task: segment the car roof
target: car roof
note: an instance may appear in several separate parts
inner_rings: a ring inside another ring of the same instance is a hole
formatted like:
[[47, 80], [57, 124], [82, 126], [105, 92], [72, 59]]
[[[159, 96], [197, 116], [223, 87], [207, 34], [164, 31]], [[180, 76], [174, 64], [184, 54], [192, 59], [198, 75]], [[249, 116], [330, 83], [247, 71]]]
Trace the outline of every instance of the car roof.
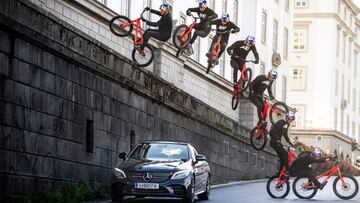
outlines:
[[150, 141], [146, 141], [138, 144], [151, 143], [167, 144], [180, 144], [191, 145], [191, 144], [184, 142], [169, 141], [163, 140], [148, 140]]

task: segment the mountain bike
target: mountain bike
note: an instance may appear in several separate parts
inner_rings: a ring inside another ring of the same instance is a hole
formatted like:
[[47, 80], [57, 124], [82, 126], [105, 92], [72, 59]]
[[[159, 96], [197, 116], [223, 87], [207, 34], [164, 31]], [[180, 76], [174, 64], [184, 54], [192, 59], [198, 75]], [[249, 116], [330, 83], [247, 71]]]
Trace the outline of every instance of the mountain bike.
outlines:
[[294, 180], [293, 185], [293, 190], [295, 195], [301, 199], [310, 199], [314, 197], [318, 190], [318, 189], [322, 190], [332, 176], [336, 174], [337, 176], [333, 183], [333, 190], [336, 196], [342, 199], [347, 200], [354, 198], [357, 195], [359, 188], [357, 180], [353, 176], [347, 175], [342, 175], [339, 166], [339, 159], [340, 158], [336, 157], [329, 160], [336, 162], [335, 166], [331, 169], [316, 177], [318, 179], [322, 179], [320, 178], [326, 177], [322, 182], [323, 187], [317, 188], [307, 177], [298, 177]]
[[244, 94], [245, 92], [248, 88], [252, 78], [252, 71], [251, 69], [246, 67], [246, 63], [248, 62], [255, 63], [255, 61], [251, 60], [245, 60], [238, 58], [239, 59], [243, 61], [244, 63], [239, 71], [240, 71], [240, 77], [238, 80], [236, 88], [235, 87], [232, 93], [232, 109], [235, 110], [237, 109], [239, 102], [240, 98], [248, 98], [249, 96]]
[[198, 17], [193, 16], [195, 15], [190, 14], [189, 17], [190, 15], [193, 19], [193, 23], [188, 26], [185, 24], [180, 25], [176, 28], [175, 29], [173, 33], [173, 43], [178, 50], [176, 54], [177, 57], [180, 57], [183, 53], [183, 52], [187, 50], [187, 48], [186, 48], [192, 36], [192, 32], [196, 25], [197, 21], [197, 20], [201, 19]]
[[221, 36], [226, 33], [231, 32], [231, 30], [225, 30], [223, 31], [215, 29], [212, 29], [212, 31], [216, 31], [216, 36], [214, 37], [217, 37], [216, 44], [211, 47], [211, 50], [208, 57], [208, 64], [206, 72], [207, 75], [210, 72], [211, 68], [215, 67], [215, 65], [217, 65], [219, 61], [219, 53], [221, 49], [221, 41], [222, 37]]
[[134, 28], [134, 23], [135, 25], [135, 36], [133, 37], [134, 47], [133, 51], [132, 52], [132, 58], [134, 62], [136, 62], [139, 67], [143, 67], [147, 66], [151, 64], [154, 58], [154, 50], [148, 44], [144, 46], [144, 50], [140, 50], [140, 46], [144, 43], [143, 36], [143, 30], [141, 26], [142, 19], [143, 13], [147, 10], [143, 10], [143, 11], [140, 16], [141, 17], [134, 20], [131, 20], [127, 17], [122, 15], [116, 16], [111, 19], [109, 25], [111, 32], [115, 35], [121, 37], [125, 37], [131, 34]]
[[[284, 198], [289, 194], [290, 188], [289, 178], [291, 178], [285, 172], [286, 170], [284, 166], [279, 174], [280, 175], [272, 176], [267, 182], [266, 188], [269, 195], [273, 198]], [[288, 156], [289, 166], [291, 167], [292, 164], [294, 160], [298, 158], [297, 154], [295, 153], [295, 149], [289, 146], [284, 146], [287, 150], [289, 152]]]
[[[273, 104], [271, 104], [269, 100], [269, 96], [265, 95], [261, 96], [265, 101], [264, 110], [262, 114], [263, 120], [265, 121], [269, 119], [272, 125], [273, 125], [278, 121], [281, 119], [285, 119], [286, 115], [289, 111], [289, 109], [287, 105], [283, 102], [277, 101], [275, 99]], [[257, 150], [261, 150], [265, 147], [267, 142], [268, 128], [268, 122], [266, 122], [262, 124], [258, 124], [255, 128], [253, 128], [250, 134], [250, 141], [253, 148]]]

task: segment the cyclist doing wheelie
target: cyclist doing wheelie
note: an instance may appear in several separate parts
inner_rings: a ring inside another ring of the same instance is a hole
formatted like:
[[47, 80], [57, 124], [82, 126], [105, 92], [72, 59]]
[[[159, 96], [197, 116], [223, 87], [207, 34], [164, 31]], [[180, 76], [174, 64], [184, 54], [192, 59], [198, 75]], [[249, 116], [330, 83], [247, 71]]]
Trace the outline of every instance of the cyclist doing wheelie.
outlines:
[[147, 25], [154, 27], [158, 27], [158, 29], [147, 29], [144, 34], [143, 37], [144, 39], [143, 44], [138, 47], [138, 48], [141, 52], [147, 44], [150, 38], [154, 38], [163, 42], [164, 42], [168, 41], [171, 37], [172, 29], [173, 28], [172, 21], [172, 17], [170, 13], [171, 5], [166, 3], [165, 3], [160, 6], [160, 11], [155, 10], [151, 9], [148, 7], [145, 8], [145, 10], [150, 12], [159, 16], [161, 16], [160, 20], [156, 22], [151, 22], [147, 20], [142, 17], [143, 22], [146, 22]]
[[220, 19], [213, 20], [211, 23], [211, 25], [216, 25], [216, 34], [214, 38], [213, 39], [212, 44], [207, 54], [206, 55], [208, 58], [210, 55], [210, 53], [214, 46], [216, 45], [219, 35], [221, 35], [221, 40], [220, 42], [221, 46], [220, 51], [218, 55], [218, 58], [220, 58], [225, 49], [227, 45], [229, 40], [230, 32], [232, 33], [236, 33], [240, 31], [240, 28], [230, 21], [230, 17], [229, 14], [225, 13], [224, 13]]
[[289, 174], [288, 173], [289, 169], [288, 155], [288, 151], [286, 150], [281, 142], [283, 135], [285, 139], [292, 147], [293, 145], [288, 136], [288, 128], [291, 122], [295, 120], [295, 113], [291, 112], [288, 112], [285, 119], [286, 120], [282, 119], [277, 122], [269, 132], [269, 134], [271, 138], [270, 142], [270, 146], [274, 149], [278, 156], [280, 160], [280, 164], [279, 175], [284, 166], [285, 166], [285, 173]]
[[307, 153], [300, 155], [298, 159], [294, 161], [289, 171], [291, 176], [299, 176], [308, 178], [314, 185], [311, 187], [321, 189], [325, 186], [326, 182], [325, 184], [321, 184], [315, 176], [314, 172], [313, 171], [309, 166], [310, 164], [317, 163], [323, 163], [329, 160], [331, 160], [331, 158], [322, 158], [321, 155], [321, 151], [320, 149], [315, 147], [312, 151], [311, 154]]
[[264, 110], [265, 103], [263, 99], [263, 95], [265, 90], [267, 89], [270, 99], [273, 100], [274, 98], [272, 91], [272, 87], [273, 81], [277, 78], [278, 72], [277, 70], [273, 69], [272, 68], [267, 75], [260, 75], [258, 76], [250, 83], [249, 88], [250, 92], [249, 99], [256, 107], [259, 121], [258, 120], [258, 125], [260, 125], [264, 126], [265, 122], [262, 113]]
[[206, 0], [201, 0], [199, 4], [199, 7], [194, 8], [190, 8], [186, 11], [187, 15], [189, 15], [190, 16], [192, 12], [195, 12], [200, 18], [200, 22], [196, 24], [195, 28], [195, 31], [187, 46], [187, 48], [191, 50], [191, 54], [193, 53], [192, 49], [192, 45], [195, 41], [198, 36], [203, 37], [201, 38], [207, 37], [211, 30], [210, 22], [211, 24], [211, 20], [216, 19], [218, 16], [212, 9], [208, 8]]
[[228, 54], [232, 57], [230, 63], [233, 68], [233, 85], [235, 89], [237, 85], [238, 72], [240, 68], [241, 69], [246, 60], [247, 56], [251, 50], [255, 57], [255, 64], [258, 64], [259, 60], [259, 55], [256, 49], [255, 42], [255, 38], [252, 36], [248, 36], [245, 40], [241, 40], [234, 43], [229, 47], [227, 49]]

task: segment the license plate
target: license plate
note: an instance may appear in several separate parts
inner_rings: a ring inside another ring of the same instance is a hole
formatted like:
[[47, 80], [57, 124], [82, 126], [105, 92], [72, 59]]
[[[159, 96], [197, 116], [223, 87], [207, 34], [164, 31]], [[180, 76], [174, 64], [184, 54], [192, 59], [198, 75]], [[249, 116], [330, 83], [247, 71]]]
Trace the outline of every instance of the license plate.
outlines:
[[135, 183], [135, 188], [138, 189], [159, 189], [159, 184], [157, 183]]

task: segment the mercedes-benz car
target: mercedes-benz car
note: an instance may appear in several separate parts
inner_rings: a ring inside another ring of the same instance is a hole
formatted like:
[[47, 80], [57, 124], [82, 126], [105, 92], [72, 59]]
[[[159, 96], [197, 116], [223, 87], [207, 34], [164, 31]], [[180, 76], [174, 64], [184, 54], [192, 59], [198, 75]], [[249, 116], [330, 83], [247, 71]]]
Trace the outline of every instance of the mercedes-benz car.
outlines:
[[208, 200], [210, 193], [210, 179], [211, 175], [209, 165], [205, 160], [205, 156], [198, 153], [194, 146], [187, 143], [160, 141], [149, 141], [135, 146], [128, 155], [124, 152], [119, 154], [119, 158], [123, 160], [115, 167], [112, 180], [111, 195], [112, 200], [116, 202], [121, 202], [125, 196], [146, 197], [166, 197], [181, 198], [184, 202], [189, 203], [193, 202], [196, 195], [201, 200]]

